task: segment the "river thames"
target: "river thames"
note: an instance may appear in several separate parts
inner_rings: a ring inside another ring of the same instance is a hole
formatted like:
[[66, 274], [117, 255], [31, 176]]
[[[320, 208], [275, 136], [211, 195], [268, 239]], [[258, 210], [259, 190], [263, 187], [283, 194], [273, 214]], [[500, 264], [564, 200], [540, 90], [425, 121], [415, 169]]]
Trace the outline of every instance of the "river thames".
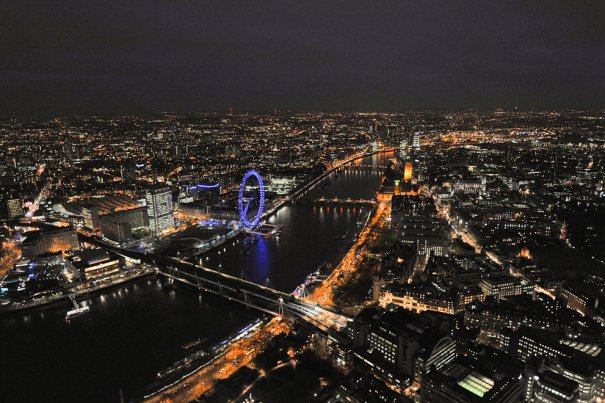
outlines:
[[[92, 311], [67, 323], [64, 318], [70, 305], [63, 303], [0, 317], [0, 383], [2, 396], [8, 401], [119, 401], [121, 392], [125, 401], [138, 400], [148, 392], [147, 387], [154, 382], [157, 373], [187, 355], [183, 345], [199, 338], [205, 347], [216, 344], [244, 327], [259, 316], [257, 312], [210, 294], [199, 295], [195, 289], [180, 285], [168, 290], [161, 287], [161, 279], [152, 275], [102, 292], [87, 299]], [[242, 253], [241, 243], [236, 239], [201, 256], [204, 266], [216, 269], [260, 283], [268, 281], [273, 288], [290, 292], [322, 264], [336, 265], [348, 250], [370, 211], [370, 206], [317, 206], [309, 202], [320, 197], [333, 198], [369, 199], [374, 197], [380, 183], [380, 172], [376, 169], [347, 168], [341, 172], [330, 174], [325, 183], [310, 191], [295, 204], [286, 205], [269, 219], [271, 223], [283, 225], [282, 233], [269, 239], [260, 238], [247, 255]], [[358, 162], [363, 165], [383, 166], [394, 153], [386, 153], [364, 158]]]

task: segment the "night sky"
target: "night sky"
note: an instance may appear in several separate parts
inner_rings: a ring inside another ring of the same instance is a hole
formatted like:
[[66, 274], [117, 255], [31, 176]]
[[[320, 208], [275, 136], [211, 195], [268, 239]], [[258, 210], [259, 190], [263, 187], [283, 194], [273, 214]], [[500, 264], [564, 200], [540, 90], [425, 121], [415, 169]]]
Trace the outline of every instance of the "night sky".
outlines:
[[411, 109], [522, 108], [605, 107], [605, 2], [511, 1], [338, 1], [334, 0], [310, 1], [129, 1], [5, 1], [0, 2], [0, 115], [41, 115], [91, 113], [151, 113], [163, 111], [227, 111], [230, 105], [235, 112], [279, 110], [336, 111], [403, 111]]

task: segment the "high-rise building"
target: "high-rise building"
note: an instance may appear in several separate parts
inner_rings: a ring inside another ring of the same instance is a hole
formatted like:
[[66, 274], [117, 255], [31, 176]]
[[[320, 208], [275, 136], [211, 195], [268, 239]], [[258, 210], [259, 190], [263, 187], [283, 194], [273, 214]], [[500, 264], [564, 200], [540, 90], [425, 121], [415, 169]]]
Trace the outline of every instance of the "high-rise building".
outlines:
[[404, 161], [408, 159], [409, 155], [409, 139], [406, 137], [400, 141], [400, 155], [402, 160]]
[[412, 136], [412, 148], [416, 149], [420, 149], [420, 133], [418, 132], [414, 132]]
[[174, 227], [173, 206], [172, 197], [170, 189], [165, 187], [149, 190], [148, 190], [146, 194], [147, 211], [148, 211], [150, 231], [157, 233]]
[[99, 207], [92, 205], [87, 205], [82, 208], [83, 222], [85, 227], [90, 229], [94, 231], [98, 230], [100, 228], [101, 224], [99, 216]]
[[9, 198], [6, 202], [7, 217], [10, 219], [11, 218], [19, 217], [19, 216], [23, 215], [23, 210], [21, 204], [21, 200], [18, 198]]
[[132, 230], [131, 226], [129, 222], [122, 219], [119, 216], [109, 215], [101, 218], [101, 230], [104, 236], [116, 242], [121, 243], [128, 241], [132, 238]]

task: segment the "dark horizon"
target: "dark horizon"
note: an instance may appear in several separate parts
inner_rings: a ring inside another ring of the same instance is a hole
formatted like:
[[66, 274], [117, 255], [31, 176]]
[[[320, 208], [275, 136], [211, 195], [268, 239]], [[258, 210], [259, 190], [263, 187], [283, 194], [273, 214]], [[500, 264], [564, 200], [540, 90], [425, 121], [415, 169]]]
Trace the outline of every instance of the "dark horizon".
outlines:
[[273, 110], [257, 111], [220, 111], [198, 111], [194, 110], [186, 111], [173, 111], [115, 112], [93, 113], [86, 112], [78, 113], [18, 114], [0, 114], [0, 119], [29, 119], [33, 120], [66, 119], [72, 119], [97, 117], [106, 119], [131, 116], [141, 118], [147, 118], [172, 114], [182, 116], [190, 115], [213, 116], [277, 116], [302, 115], [306, 114], [315, 115], [323, 114], [330, 115], [336, 115], [375, 114], [394, 115], [417, 114], [480, 113], [493, 113], [501, 111], [509, 113], [553, 113], [576, 112], [600, 113], [605, 110], [605, 106], [601, 107], [588, 107], [584, 108], [574, 107], [546, 108], [529, 108], [525, 109], [517, 108], [487, 108], [481, 109], [477, 108], [459, 109], [413, 109], [397, 111], [366, 111], [362, 110], [356, 111], [321, 110], [282, 110], [278, 108], [275, 114]]
[[0, 26], [0, 116], [55, 116], [178, 113], [227, 113], [232, 106], [234, 113], [282, 111], [367, 112], [397, 112], [429, 110], [492, 110], [500, 108], [525, 110], [602, 109], [605, 84], [603, 69], [605, 62], [605, 3], [546, 2], [468, 3], [433, 2], [429, 3], [403, 2], [377, 4], [367, 1], [297, 3], [272, 0], [261, 5], [235, 2], [205, 3], [130, 2], [126, 4], [82, 3], [32, 1], [2, 6], [5, 23]]

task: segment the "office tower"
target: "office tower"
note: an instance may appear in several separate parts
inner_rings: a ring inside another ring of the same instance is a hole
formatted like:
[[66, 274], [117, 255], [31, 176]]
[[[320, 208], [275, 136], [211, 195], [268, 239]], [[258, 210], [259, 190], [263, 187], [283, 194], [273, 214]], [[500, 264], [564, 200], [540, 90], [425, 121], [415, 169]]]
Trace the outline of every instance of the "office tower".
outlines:
[[409, 139], [406, 137], [400, 141], [399, 149], [400, 147], [400, 156], [403, 161], [407, 160], [409, 156]]
[[146, 198], [149, 220], [150, 231], [156, 233], [169, 229], [174, 228], [173, 206], [170, 188], [164, 187], [146, 191]]
[[98, 230], [100, 228], [101, 224], [99, 216], [99, 207], [92, 205], [87, 205], [82, 208], [83, 220], [84, 227], [88, 228], [94, 231]]
[[418, 132], [414, 132], [414, 133], [412, 136], [412, 148], [417, 149], [415, 150], [420, 149], [420, 133]]
[[21, 204], [21, 200], [18, 198], [10, 198], [12, 199], [7, 199], [6, 204], [7, 215], [8, 219], [17, 217], [23, 215], [23, 210]]
[[129, 222], [125, 220], [121, 217], [112, 215], [107, 215], [101, 219], [101, 230], [104, 236], [110, 239], [119, 243], [123, 243], [132, 239], [132, 228]]

